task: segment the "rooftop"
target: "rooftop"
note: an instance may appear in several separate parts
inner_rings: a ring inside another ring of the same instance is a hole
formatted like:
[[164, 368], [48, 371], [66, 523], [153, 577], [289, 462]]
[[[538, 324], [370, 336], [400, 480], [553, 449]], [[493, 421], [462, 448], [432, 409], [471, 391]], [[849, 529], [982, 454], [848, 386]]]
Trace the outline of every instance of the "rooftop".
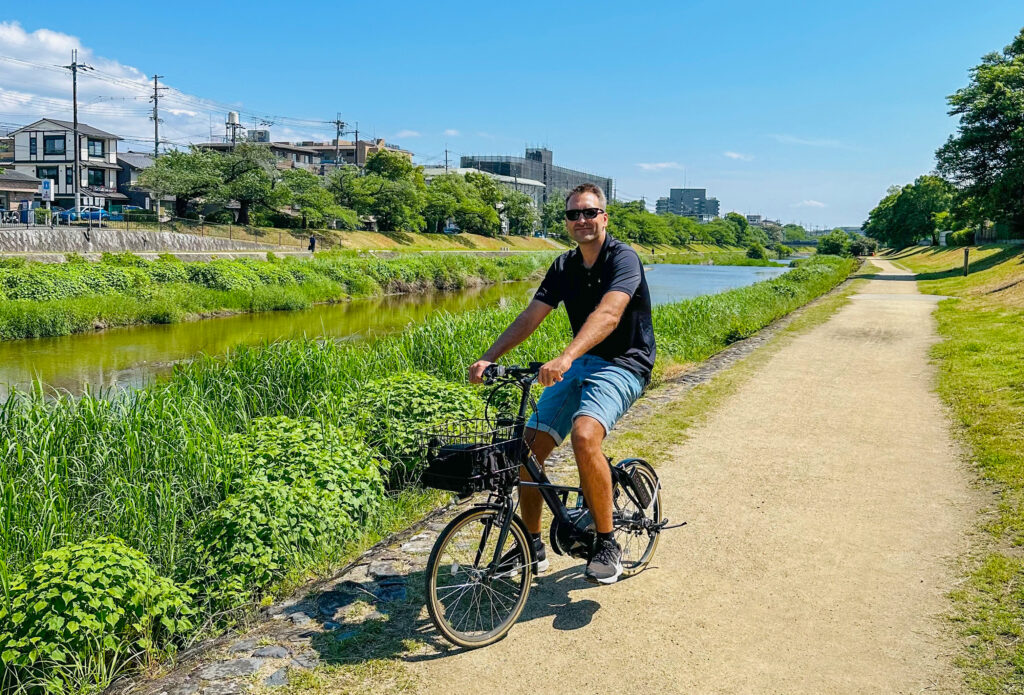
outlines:
[[[40, 124], [50, 123], [67, 130], [74, 130], [74, 122], [66, 121], [50, 118], [45, 118], [12, 132], [12, 134], [33, 130], [40, 130]], [[106, 132], [83, 123], [79, 122], [78, 127], [79, 134], [89, 135], [102, 138], [121, 140], [119, 136]]]

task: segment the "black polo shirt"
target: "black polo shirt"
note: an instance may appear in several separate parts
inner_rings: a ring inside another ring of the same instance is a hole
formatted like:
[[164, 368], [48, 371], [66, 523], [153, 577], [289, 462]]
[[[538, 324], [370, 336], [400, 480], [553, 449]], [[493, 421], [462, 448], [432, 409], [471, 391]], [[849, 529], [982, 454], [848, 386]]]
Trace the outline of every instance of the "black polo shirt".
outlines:
[[628, 370], [648, 383], [654, 363], [656, 351], [652, 321], [650, 295], [642, 264], [636, 252], [626, 244], [619, 241], [607, 233], [597, 260], [591, 268], [585, 268], [581, 251], [577, 248], [560, 255], [552, 264], [534, 298], [553, 307], [564, 301], [574, 335], [578, 334], [588, 317], [598, 305], [605, 293], [611, 291], [625, 292], [631, 298], [619, 322], [610, 335], [587, 352], [605, 359]]

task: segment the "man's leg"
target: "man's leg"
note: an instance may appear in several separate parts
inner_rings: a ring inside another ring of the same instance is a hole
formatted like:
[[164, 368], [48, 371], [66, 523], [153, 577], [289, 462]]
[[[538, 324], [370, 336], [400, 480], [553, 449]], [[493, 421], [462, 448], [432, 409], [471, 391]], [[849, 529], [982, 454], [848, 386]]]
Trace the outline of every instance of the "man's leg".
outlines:
[[599, 421], [589, 415], [579, 415], [574, 422], [572, 432], [572, 443], [585, 499], [589, 508], [598, 533], [609, 533], [613, 532], [612, 511], [612, 486], [611, 475], [607, 461], [601, 449], [601, 445], [606, 435], [604, 427]]
[[[520, 487], [520, 499], [521, 515], [530, 533], [537, 534], [541, 532], [541, 517], [543, 506], [543, 500], [538, 489], [533, 487]], [[525, 437], [542, 471], [544, 462], [555, 446], [555, 442], [552, 436], [546, 432], [527, 428]], [[532, 480], [525, 468], [521, 467], [520, 474], [522, 480]]]

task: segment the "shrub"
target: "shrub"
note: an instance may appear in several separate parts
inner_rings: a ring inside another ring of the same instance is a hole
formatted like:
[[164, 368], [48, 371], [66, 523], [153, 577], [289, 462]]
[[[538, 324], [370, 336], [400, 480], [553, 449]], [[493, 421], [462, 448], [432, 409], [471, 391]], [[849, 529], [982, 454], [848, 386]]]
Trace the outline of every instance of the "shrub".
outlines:
[[750, 259], [761, 260], [768, 260], [768, 253], [764, 246], [758, 242], [752, 242], [746, 252], [746, 257]]
[[183, 263], [172, 255], [173, 260], [167, 260], [162, 257], [150, 264], [146, 270], [153, 281], [160, 283], [180, 282], [185, 283], [189, 281], [189, 275]]
[[89, 261], [78, 253], [76, 252], [71, 252], [64, 255], [65, 261], [68, 265], [79, 265], [88, 263]]
[[478, 416], [484, 408], [480, 397], [468, 386], [444, 381], [421, 372], [406, 372], [371, 381], [358, 390], [343, 407], [350, 421], [365, 434], [367, 443], [380, 449], [394, 466], [391, 477], [392, 484], [400, 484], [416, 478], [421, 464], [418, 442], [420, 430], [440, 422]]
[[279, 264], [266, 262], [257, 261], [252, 259], [242, 259], [237, 262], [249, 269], [258, 277], [260, 284], [267, 285], [280, 285], [285, 286], [297, 284], [295, 277]]
[[355, 434], [308, 418], [295, 419], [281, 416], [254, 419], [247, 433], [232, 436], [230, 442], [249, 465], [250, 476], [291, 485], [306, 479], [324, 493], [341, 495], [346, 515], [355, 520], [361, 519], [374, 510], [383, 499], [384, 491], [380, 471], [388, 465]]
[[255, 594], [283, 576], [288, 568], [297, 564], [296, 556], [309, 556], [326, 549], [351, 533], [355, 527], [351, 520], [339, 507], [340, 496], [325, 494], [308, 480], [301, 479], [292, 484], [256, 478], [235, 494], [231, 495], [206, 517], [197, 529], [192, 562], [183, 565], [184, 574], [201, 592], [205, 601], [218, 608], [232, 608], [251, 601]]
[[205, 218], [205, 221], [209, 223], [222, 224], [235, 224], [235, 216], [231, 211], [224, 209], [212, 213]]
[[130, 222], [157, 222], [157, 215], [155, 210], [131, 210], [123, 213], [124, 219]]
[[947, 236], [947, 244], [951, 246], [969, 246], [975, 244], [975, 229], [963, 229], [961, 230], [955, 231]]
[[0, 660], [23, 682], [41, 673], [52, 674], [55, 667], [73, 664], [86, 673], [103, 669], [114, 653], [121, 652], [127, 657], [166, 646], [173, 635], [191, 630], [194, 612], [187, 592], [155, 572], [143, 554], [129, 547], [118, 537], [106, 537], [48, 551], [22, 576], [14, 578], [7, 607], [0, 606]]
[[139, 256], [129, 251], [125, 251], [120, 253], [105, 252], [101, 254], [101, 263], [109, 265], [128, 267], [146, 267], [149, 263]]
[[187, 264], [187, 269], [190, 282], [213, 289], [226, 290], [238, 290], [251, 291], [255, 286], [260, 285], [259, 276], [249, 268], [234, 261], [219, 259], [206, 263]]

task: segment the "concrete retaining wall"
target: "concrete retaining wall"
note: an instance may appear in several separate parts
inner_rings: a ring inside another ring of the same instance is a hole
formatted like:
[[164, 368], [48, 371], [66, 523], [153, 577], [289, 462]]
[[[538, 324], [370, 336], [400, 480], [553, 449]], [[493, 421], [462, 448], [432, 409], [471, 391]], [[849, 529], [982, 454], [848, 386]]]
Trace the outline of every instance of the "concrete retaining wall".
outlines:
[[0, 230], [0, 253], [89, 253], [132, 251], [136, 253], [182, 252], [189, 253], [270, 250], [278, 250], [278, 246], [274, 245], [170, 232], [129, 231], [108, 229], [53, 229], [45, 227], [6, 229]]

